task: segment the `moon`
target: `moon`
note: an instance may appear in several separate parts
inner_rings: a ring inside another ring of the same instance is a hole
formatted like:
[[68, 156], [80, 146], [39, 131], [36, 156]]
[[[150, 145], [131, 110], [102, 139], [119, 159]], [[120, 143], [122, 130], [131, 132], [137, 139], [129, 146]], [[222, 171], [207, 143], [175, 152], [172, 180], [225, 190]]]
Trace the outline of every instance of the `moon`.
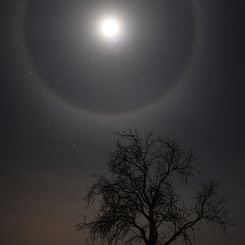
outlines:
[[117, 18], [113, 17], [107, 17], [105, 18], [104, 18], [99, 22], [99, 26], [98, 27], [100, 35], [104, 38], [108, 40], [114, 40], [118, 38], [120, 36], [121, 32], [121, 24], [119, 20]]

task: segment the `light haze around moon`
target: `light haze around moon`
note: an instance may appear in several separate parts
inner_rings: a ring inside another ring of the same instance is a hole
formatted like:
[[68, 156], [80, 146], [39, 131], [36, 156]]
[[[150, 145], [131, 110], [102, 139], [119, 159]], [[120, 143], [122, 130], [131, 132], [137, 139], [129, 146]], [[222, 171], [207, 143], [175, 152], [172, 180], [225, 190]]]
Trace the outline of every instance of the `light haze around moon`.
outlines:
[[[109, 3], [95, 1], [87, 2], [73, 0], [64, 2], [65, 8], [59, 9], [60, 1], [55, 0], [51, 3], [47, 2], [41, 4], [37, 1], [30, 1], [27, 7], [25, 18], [25, 32], [26, 48], [31, 61], [45, 86], [61, 99], [67, 103], [82, 110], [106, 114], [118, 114], [141, 109], [165, 97], [181, 80], [190, 63], [195, 44], [195, 22], [192, 1], [184, 0], [180, 3], [176, 0], [161, 2], [142, 1], [140, 5], [132, 1], [120, 1]], [[48, 26], [39, 19], [46, 19], [50, 24]], [[102, 28], [98, 36], [98, 25]], [[177, 1], [180, 6], [176, 9]], [[51, 52], [46, 52], [52, 47]]]

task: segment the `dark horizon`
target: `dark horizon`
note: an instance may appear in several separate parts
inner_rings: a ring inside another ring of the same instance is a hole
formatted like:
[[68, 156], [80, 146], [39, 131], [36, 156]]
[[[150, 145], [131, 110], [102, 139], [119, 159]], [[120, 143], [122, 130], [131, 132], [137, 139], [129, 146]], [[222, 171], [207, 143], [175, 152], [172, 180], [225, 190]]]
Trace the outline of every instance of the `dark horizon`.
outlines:
[[[0, 206], [2, 215], [0, 243], [14, 245], [31, 244], [74, 245], [83, 244], [79, 233], [74, 232], [74, 226], [79, 221], [84, 193], [91, 182], [91, 173], [101, 173], [108, 159], [107, 151], [113, 147], [115, 140], [113, 132], [130, 128], [136, 128], [142, 133], [152, 131], [158, 135], [165, 135], [175, 139], [187, 148], [192, 148], [198, 159], [198, 164], [202, 173], [200, 181], [207, 178], [223, 179], [223, 190], [230, 207], [230, 214], [238, 223], [225, 235], [217, 229], [205, 228], [198, 235], [196, 245], [233, 244], [242, 245], [245, 240], [245, 204], [244, 179], [245, 163], [244, 67], [242, 52], [244, 42], [242, 34], [242, 3], [238, 1], [203, 0], [129, 1], [64, 0], [44, 1], [11, 0], [2, 2], [0, 10], [1, 26], [1, 134], [1, 201]], [[105, 40], [96, 33], [94, 23], [106, 12], [118, 15], [123, 25], [122, 36], [115, 40]]]

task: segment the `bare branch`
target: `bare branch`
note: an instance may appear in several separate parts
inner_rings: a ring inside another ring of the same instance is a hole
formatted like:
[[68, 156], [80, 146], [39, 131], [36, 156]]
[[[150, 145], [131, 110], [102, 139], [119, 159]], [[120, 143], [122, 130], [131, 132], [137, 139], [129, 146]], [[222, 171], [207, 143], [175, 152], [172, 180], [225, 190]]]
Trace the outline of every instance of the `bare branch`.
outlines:
[[115, 148], [111, 153], [111, 157], [108, 166], [108, 176], [94, 176], [94, 183], [89, 189], [86, 198], [88, 208], [94, 207], [96, 210], [95, 216], [89, 218], [84, 216], [82, 220], [76, 227], [77, 230], [88, 231], [88, 240], [99, 240], [108, 244], [113, 244], [124, 243], [131, 244], [143, 241], [145, 245], [153, 245], [160, 244], [167, 245], [171, 244], [178, 239], [182, 239], [185, 244], [192, 245], [194, 241], [195, 234], [198, 230], [202, 222], [215, 224], [220, 226], [224, 232], [231, 223], [228, 217], [228, 210], [224, 197], [218, 194], [218, 190], [219, 182], [212, 181], [202, 184], [200, 189], [195, 196], [193, 206], [188, 207], [182, 199], [177, 191], [176, 186], [177, 180], [184, 181], [186, 187], [189, 181], [198, 171], [195, 165], [195, 158], [192, 151], [187, 151], [176, 142], [167, 137], [154, 137], [153, 133], [149, 133], [144, 137], [140, 137], [136, 129], [130, 130], [122, 132], [116, 132], [117, 140]]

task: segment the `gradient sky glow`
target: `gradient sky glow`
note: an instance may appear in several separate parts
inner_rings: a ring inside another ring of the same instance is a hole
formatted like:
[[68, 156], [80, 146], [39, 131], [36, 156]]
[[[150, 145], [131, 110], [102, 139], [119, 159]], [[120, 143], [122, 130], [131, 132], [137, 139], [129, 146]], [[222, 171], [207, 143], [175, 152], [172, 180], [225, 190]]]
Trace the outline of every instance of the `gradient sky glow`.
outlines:
[[[90, 174], [101, 172], [108, 158], [106, 151], [112, 147], [114, 140], [113, 131], [137, 127], [141, 133], [151, 130], [157, 134], [168, 135], [187, 147], [192, 147], [202, 172], [201, 180], [207, 177], [223, 178], [223, 191], [229, 203], [232, 215], [238, 224], [229, 231], [229, 235], [225, 235], [216, 230], [205, 227], [197, 237], [197, 245], [243, 245], [245, 240], [245, 188], [245, 154], [244, 75], [241, 50], [244, 44], [242, 33], [242, 5], [239, 1], [217, 0], [71, 0], [32, 0], [1, 1], [0, 14], [1, 42], [1, 107], [1, 168], [0, 173], [1, 203], [0, 244], [7, 245], [76, 245], [83, 244], [79, 233], [74, 232], [74, 225], [78, 222], [82, 207], [82, 198], [91, 180]], [[106, 39], [96, 29], [101, 21], [113, 17], [119, 23], [111, 22], [108, 33], [102, 26]]]

